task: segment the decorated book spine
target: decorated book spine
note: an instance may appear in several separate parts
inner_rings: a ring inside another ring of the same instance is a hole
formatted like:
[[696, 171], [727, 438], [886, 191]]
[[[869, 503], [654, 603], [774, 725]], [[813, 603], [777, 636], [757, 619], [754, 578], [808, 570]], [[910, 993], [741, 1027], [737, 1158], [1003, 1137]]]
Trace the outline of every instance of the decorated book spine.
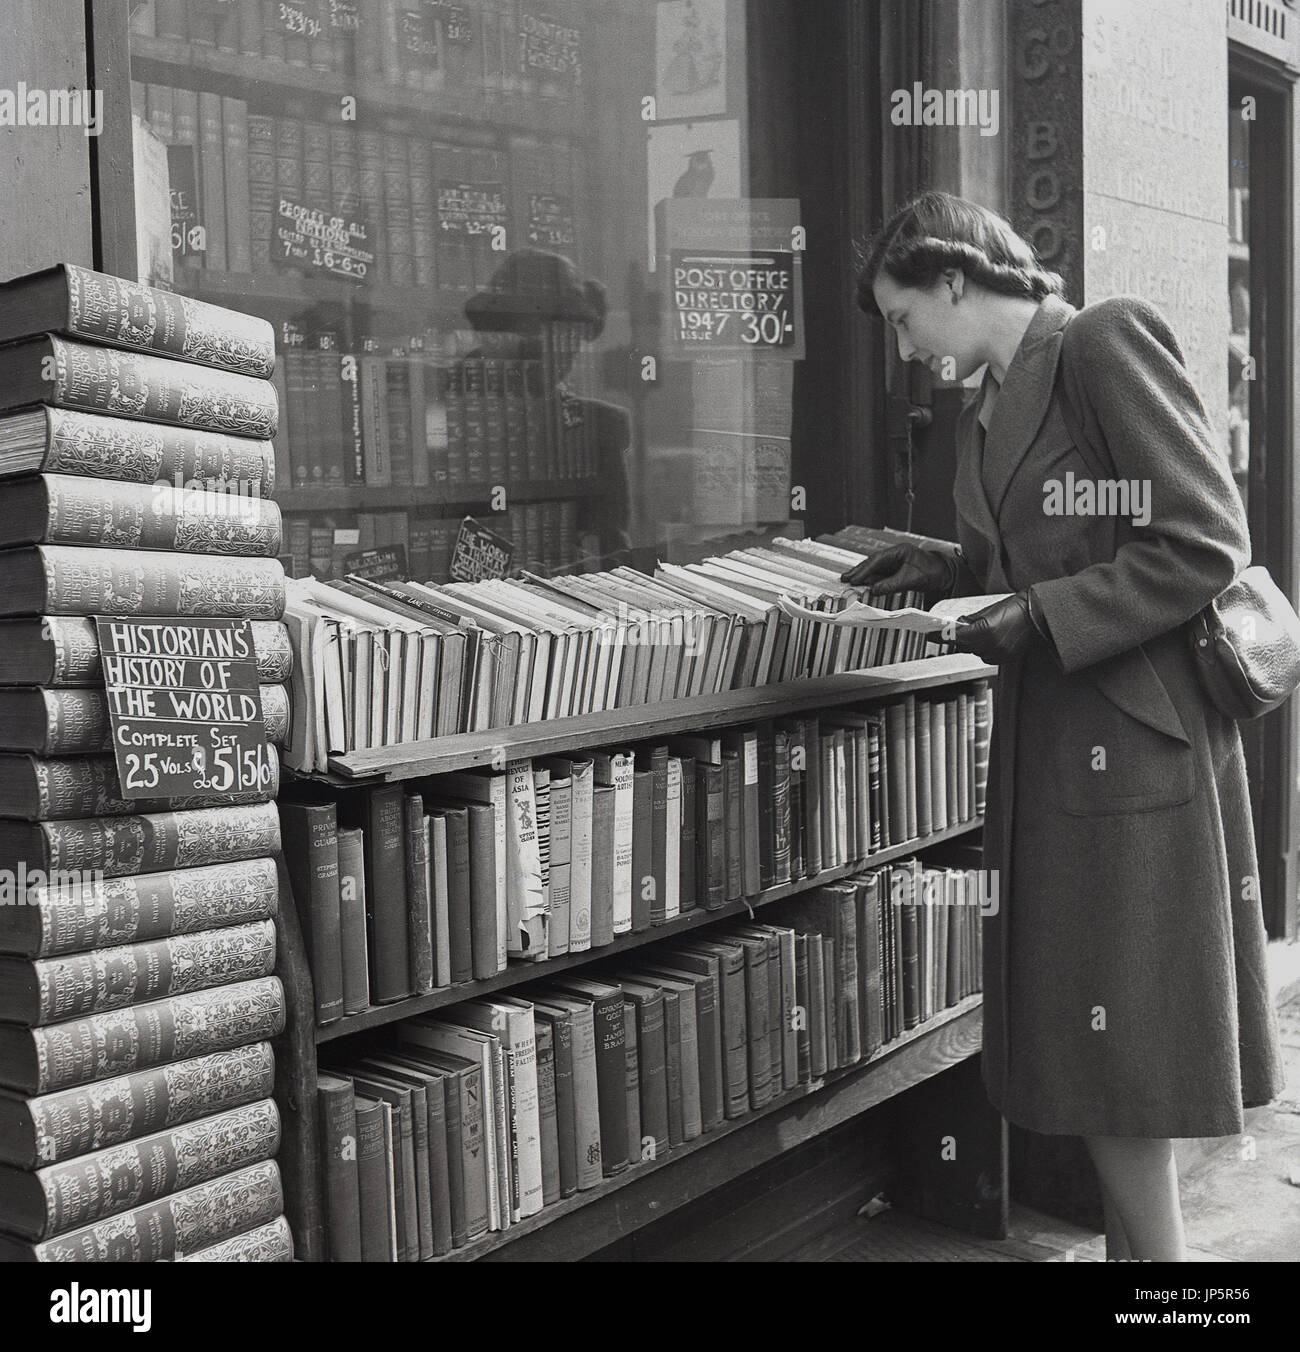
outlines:
[[285, 1021], [285, 996], [279, 979], [274, 977], [217, 987], [150, 1003], [135, 1005], [33, 1030], [36, 1070], [32, 1084], [15, 1086], [41, 1095], [176, 1060], [222, 1051], [282, 1033]]
[[284, 571], [277, 559], [235, 558], [60, 545], [38, 547], [45, 577], [44, 611], [56, 614], [96, 615], [212, 616], [257, 619], [280, 619], [285, 604]]
[[274, 1057], [269, 1042], [259, 1042], [189, 1059], [28, 1100], [36, 1148], [35, 1162], [45, 1165], [107, 1147], [148, 1132], [159, 1131], [272, 1094], [274, 1083]]
[[36, 1175], [45, 1198], [47, 1222], [43, 1235], [56, 1235], [235, 1170], [272, 1158], [279, 1145], [280, 1121], [275, 1102], [267, 1099], [190, 1122], [174, 1129], [41, 1169]]
[[272, 974], [275, 965], [276, 943], [273, 922], [263, 921], [74, 955], [35, 960], [32, 964], [36, 998], [35, 1024], [57, 1023], [91, 1012], [210, 987], [223, 983], [248, 980]]
[[67, 330], [93, 342], [150, 351], [257, 377], [268, 377], [274, 369], [274, 329], [267, 320], [73, 265], [64, 266], [68, 289]]
[[265, 1161], [115, 1216], [36, 1245], [32, 1256], [40, 1262], [151, 1262], [174, 1258], [229, 1236], [231, 1232], [270, 1222], [282, 1214], [284, 1198], [279, 1171], [274, 1161]]
[[282, 527], [279, 506], [262, 496], [191, 489], [165, 484], [138, 484], [68, 475], [50, 475], [43, 478], [47, 504], [44, 538], [57, 543], [176, 551], [201, 554], [274, 557], [281, 551]]
[[46, 457], [42, 468], [47, 472], [153, 484], [161, 481], [183, 487], [196, 482], [209, 489], [216, 484], [237, 484], [252, 496], [270, 497], [275, 486], [272, 442], [231, 435], [225, 432], [150, 423], [72, 409], [44, 407]]
[[279, 883], [275, 860], [268, 858], [99, 880], [68, 888], [43, 887], [27, 895], [28, 906], [39, 916], [40, 930], [36, 957], [48, 957], [151, 941], [156, 938], [253, 923], [275, 918], [279, 905]]
[[291, 1232], [287, 1219], [282, 1216], [273, 1221], [214, 1244], [176, 1257], [177, 1262], [212, 1262], [216, 1263], [245, 1262], [255, 1263], [288, 1262], [293, 1260], [294, 1250]]
[[46, 866], [56, 869], [99, 870], [110, 877], [272, 855], [280, 851], [279, 818], [274, 803], [256, 805], [223, 807], [172, 813], [146, 814], [123, 818], [91, 818], [44, 824], [40, 830], [46, 846]]
[[55, 360], [50, 402], [60, 406], [110, 413], [125, 417], [207, 429], [260, 439], [272, 439], [277, 429], [278, 404], [273, 385], [268, 380], [145, 354], [83, 344], [50, 336], [49, 353]]

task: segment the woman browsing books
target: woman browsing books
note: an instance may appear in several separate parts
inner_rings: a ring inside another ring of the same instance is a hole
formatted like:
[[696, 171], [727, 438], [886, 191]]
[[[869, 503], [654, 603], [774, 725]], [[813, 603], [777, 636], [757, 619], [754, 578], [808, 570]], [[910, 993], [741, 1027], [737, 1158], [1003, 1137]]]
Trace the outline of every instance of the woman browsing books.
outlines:
[[[1237, 1134], [1245, 1108], [1270, 1101], [1283, 1085], [1277, 1030], [1270, 999], [1245, 760], [1238, 731], [1201, 693], [1184, 627], [1251, 559], [1245, 513], [1172, 333], [1157, 309], [1135, 297], [1115, 297], [1077, 311], [1061, 298], [1062, 283], [1000, 216], [972, 203], [935, 191], [902, 207], [873, 241], [857, 287], [859, 304], [894, 327], [901, 356], [957, 381], [985, 368], [983, 383], [959, 421], [955, 494], [961, 555], [952, 560], [908, 545], [887, 550], [844, 576], [881, 594], [921, 588], [931, 596], [1012, 593], [957, 625], [956, 645], [1000, 665], [985, 831], [986, 866], [999, 870], [1001, 912], [986, 918], [983, 1075], [992, 1102], [1007, 1119], [1037, 1132], [1083, 1136], [1099, 1174], [1105, 1208], [1108, 1258], [1186, 1259], [1172, 1138]], [[1110, 515], [1049, 513], [1053, 483], [1094, 478], [1062, 412], [1062, 381], [1083, 424], [1108, 447], [1118, 478], [1145, 484], [1151, 519], [1139, 524]]]

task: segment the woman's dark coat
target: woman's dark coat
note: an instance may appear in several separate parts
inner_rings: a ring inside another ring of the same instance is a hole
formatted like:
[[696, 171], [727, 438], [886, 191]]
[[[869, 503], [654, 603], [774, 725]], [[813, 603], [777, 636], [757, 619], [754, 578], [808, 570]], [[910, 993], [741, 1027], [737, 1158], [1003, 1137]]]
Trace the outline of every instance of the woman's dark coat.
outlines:
[[[1182, 626], [1249, 563], [1250, 547], [1242, 504], [1167, 324], [1154, 308], [1132, 297], [1107, 300], [1078, 312], [1051, 296], [1038, 309], [1008, 369], [985, 434], [977, 400], [962, 413], [955, 493], [968, 594], [1028, 590], [1053, 639], [999, 669], [985, 832], [987, 867], [999, 869], [999, 913], [985, 920], [984, 1079], [993, 1104], [1014, 1123], [1045, 1133], [1180, 1137], [1237, 1133], [1243, 1127], [1242, 1108], [1271, 1100], [1284, 1082], [1270, 997], [1248, 789], [1239, 732], [1202, 697]], [[1147, 481], [1151, 516], [1146, 528], [1119, 527], [1116, 517], [1047, 515], [1047, 481], [1094, 477], [1064, 428], [1055, 388], [1065, 325], [1071, 324], [1064, 372], [1092, 445], [1108, 446], [1117, 478]]]

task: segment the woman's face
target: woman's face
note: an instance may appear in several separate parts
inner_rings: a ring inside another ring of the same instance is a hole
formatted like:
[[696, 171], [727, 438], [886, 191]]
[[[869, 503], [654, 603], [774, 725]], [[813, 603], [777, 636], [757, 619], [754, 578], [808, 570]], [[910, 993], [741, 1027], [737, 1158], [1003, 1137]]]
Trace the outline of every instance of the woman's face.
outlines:
[[987, 329], [979, 320], [975, 297], [959, 271], [945, 272], [930, 290], [901, 285], [882, 271], [872, 287], [878, 308], [897, 333], [900, 358], [925, 364], [939, 379], [962, 381], [989, 360], [983, 344]]

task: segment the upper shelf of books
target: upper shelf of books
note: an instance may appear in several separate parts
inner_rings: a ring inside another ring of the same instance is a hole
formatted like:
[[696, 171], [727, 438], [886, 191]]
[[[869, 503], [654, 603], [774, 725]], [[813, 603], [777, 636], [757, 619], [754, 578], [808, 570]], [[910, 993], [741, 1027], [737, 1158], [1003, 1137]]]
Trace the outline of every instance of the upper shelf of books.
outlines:
[[372, 748], [329, 758], [332, 773], [343, 781], [380, 778], [394, 782], [489, 765], [501, 761], [552, 755], [574, 746], [644, 737], [657, 737], [779, 717], [803, 710], [835, 706], [870, 699], [879, 699], [996, 676], [996, 668], [969, 654], [955, 653], [912, 660], [810, 680], [797, 680], [585, 714], [573, 717], [451, 735], [410, 743]]
[[[412, 83], [422, 72], [361, 69], [362, 59], [340, 60], [328, 67], [322, 58], [315, 65], [263, 55], [251, 55], [181, 39], [133, 34], [131, 40], [132, 78], [194, 85], [197, 76], [204, 88], [238, 97], [263, 96], [267, 89], [337, 111], [342, 99], [356, 99], [358, 121], [369, 112], [418, 118], [422, 124], [439, 123], [448, 128], [479, 131], [485, 125], [562, 137], [585, 135], [582, 103], [571, 86], [551, 82], [544, 93], [538, 88], [502, 87], [504, 72], [492, 86], [485, 83], [481, 70], [470, 74], [451, 67], [426, 84]], [[405, 74], [408, 83], [396, 83], [396, 77]]]

